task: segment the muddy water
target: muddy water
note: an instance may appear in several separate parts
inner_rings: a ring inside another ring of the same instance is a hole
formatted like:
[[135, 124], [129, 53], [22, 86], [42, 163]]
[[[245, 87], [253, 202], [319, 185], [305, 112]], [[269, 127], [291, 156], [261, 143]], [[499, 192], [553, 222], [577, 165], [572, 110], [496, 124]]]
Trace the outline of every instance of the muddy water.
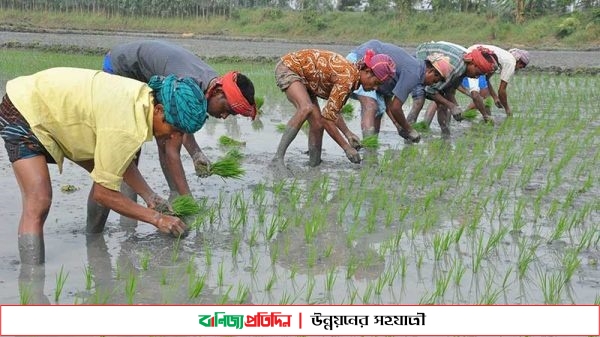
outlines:
[[[528, 75], [518, 76], [510, 86], [516, 118], [506, 121], [501, 110], [493, 110], [498, 125], [491, 129], [474, 122], [452, 123], [452, 139], [442, 142], [436, 122], [420, 144], [408, 146], [398, 137], [392, 124], [385, 118], [380, 137], [381, 147], [361, 165], [353, 165], [326, 135], [322, 166], [307, 168], [307, 135], [302, 131], [287, 151], [286, 162], [291, 172], [285, 176], [267, 167], [279, 141], [278, 125], [287, 122], [293, 112], [289, 103], [275, 90], [267, 91], [260, 123], [234, 117], [224, 121], [211, 120], [196, 136], [209, 158], [218, 158], [228, 151], [217, 143], [221, 134], [246, 141], [243, 179], [195, 178], [188, 154], [181, 155], [194, 196], [205, 202], [207, 209], [200, 218], [201, 227], [179, 241], [158, 233], [151, 225], [134, 222], [111, 212], [105, 233], [88, 238], [85, 234], [85, 201], [91, 183], [87, 173], [67, 162], [62, 176], [51, 166], [55, 200], [45, 225], [46, 263], [41, 269], [20, 268], [16, 241], [21, 199], [3, 146], [0, 150], [0, 199], [2, 219], [0, 254], [0, 303], [259, 303], [545, 303], [594, 303], [600, 284], [597, 220], [599, 214], [598, 143], [600, 126], [598, 105], [590, 100], [598, 78]], [[155, 144], [145, 144], [140, 166], [151, 187], [166, 196], [168, 192], [159, 167]], [[569, 253], [589, 238], [590, 243], [575, 253], [578, 264], [569, 282], [549, 285], [564, 272]], [[61, 270], [66, 277], [64, 289], [55, 302], [57, 278]], [[570, 222], [570, 229], [554, 238], [553, 234], [561, 221]], [[347, 119], [351, 130], [360, 130], [359, 117]], [[555, 166], [565, 157], [571, 158], [559, 172]], [[78, 188], [72, 194], [61, 191], [68, 184]], [[496, 233], [503, 233], [496, 244], [489, 243]], [[440, 253], [445, 237], [451, 243]], [[91, 282], [87, 281], [86, 270], [90, 270]], [[505, 160], [510, 163], [500, 170]]]

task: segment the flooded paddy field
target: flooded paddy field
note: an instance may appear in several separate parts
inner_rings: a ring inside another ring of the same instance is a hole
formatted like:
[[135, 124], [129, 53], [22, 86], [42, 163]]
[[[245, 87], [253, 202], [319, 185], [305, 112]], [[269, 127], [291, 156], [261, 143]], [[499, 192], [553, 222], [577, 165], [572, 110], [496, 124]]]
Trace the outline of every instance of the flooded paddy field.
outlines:
[[[104, 234], [85, 236], [85, 201], [92, 182], [87, 173], [67, 161], [62, 175], [51, 165], [54, 201], [45, 226], [46, 265], [35, 268], [20, 266], [16, 241], [21, 197], [3, 145], [0, 149], [0, 210], [2, 217], [0, 256], [0, 303], [130, 303], [377, 304], [476, 303], [485, 304], [600, 303], [599, 241], [600, 189], [599, 179], [600, 109], [595, 99], [600, 82], [597, 76], [569, 76], [540, 73], [517, 74], [507, 88], [514, 117], [506, 119], [503, 111], [493, 108], [494, 126], [482, 124], [479, 119], [451, 123], [452, 138], [442, 139], [436, 121], [419, 144], [407, 145], [397, 134], [391, 122], [385, 117], [377, 150], [362, 150], [363, 164], [350, 164], [343, 152], [327, 135], [324, 140], [323, 164], [315, 168], [307, 167], [307, 135], [301, 131], [286, 153], [287, 175], [268, 168], [281, 136], [278, 130], [293, 115], [293, 107], [274, 84], [273, 64], [217, 64], [218, 72], [238, 67], [251, 78], [265, 101], [260, 118], [253, 122], [243, 118], [212, 119], [195, 135], [207, 156], [215, 161], [230, 149], [219, 145], [218, 138], [223, 135], [247, 142], [240, 150], [246, 174], [241, 180], [194, 177], [191, 158], [183, 151], [182, 158], [193, 193], [203, 206], [201, 214], [185, 220], [196, 226], [185, 238], [177, 239], [158, 233], [153, 226], [111, 214]], [[168, 193], [154, 143], [143, 145], [140, 167], [150, 186], [166, 197]], [[361, 132], [357, 101], [350, 100], [355, 112], [346, 119], [352, 131]], [[14, 74], [0, 68], [2, 83]], [[459, 96], [465, 107], [466, 97]]]

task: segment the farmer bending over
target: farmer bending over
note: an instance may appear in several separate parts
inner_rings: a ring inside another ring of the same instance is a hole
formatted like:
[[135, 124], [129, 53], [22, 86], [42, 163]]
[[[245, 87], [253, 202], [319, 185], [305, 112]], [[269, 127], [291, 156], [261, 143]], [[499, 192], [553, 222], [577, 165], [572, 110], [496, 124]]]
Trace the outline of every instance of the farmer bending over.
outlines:
[[[461, 84], [463, 77], [468, 77], [475, 78], [483, 74], [491, 73], [497, 69], [497, 64], [494, 54], [489, 50], [482, 47], [473, 50], [469, 52], [463, 47], [449, 42], [440, 41], [421, 44], [417, 47], [416, 54], [417, 59], [425, 59], [430, 55], [434, 53], [440, 53], [449, 57], [453, 68], [451, 74], [442, 82], [427, 86], [417, 86], [412, 94], [413, 98], [413, 105], [407, 118], [408, 122], [412, 124], [417, 121], [418, 115], [424, 104], [425, 98], [433, 100], [437, 105], [433, 111], [438, 113], [438, 122], [441, 128], [443, 136], [450, 136], [449, 124], [451, 115], [457, 120], [462, 120], [462, 110], [456, 101], [455, 94], [456, 90]], [[428, 123], [431, 123], [433, 115], [427, 116]], [[483, 99], [477, 103], [483, 106]]]
[[[184, 133], [193, 133], [201, 128], [207, 119], [207, 102], [200, 87], [190, 78], [178, 78], [173, 75], [165, 77], [153, 76], [148, 84], [128, 78], [111, 75], [101, 71], [72, 68], [53, 68], [28, 76], [22, 76], [7, 82], [5, 95], [0, 106], [0, 135], [3, 139], [16, 179], [21, 191], [23, 207], [18, 230], [18, 241], [21, 264], [42, 264], [45, 260], [43, 227], [52, 202], [52, 190], [48, 164], [56, 163], [61, 173], [64, 157], [71, 160], [89, 172], [93, 182], [90, 194], [93, 201], [128, 217], [155, 225], [159, 231], [177, 236], [183, 234], [187, 227], [179, 218], [162, 214], [153, 208], [168, 205], [166, 200], [154, 193], [141, 175], [133, 161], [142, 144], [154, 138], [164, 139]], [[147, 208], [122, 195], [118, 190], [123, 181], [145, 200]]]
[[[516, 70], [525, 68], [529, 62], [529, 54], [527, 51], [515, 48], [508, 50], [492, 45], [485, 45], [477, 44], [468, 48], [468, 52], [479, 47], [483, 47], [489, 49], [497, 56], [500, 73], [500, 82], [497, 94], [490, 80], [494, 73], [489, 73], [481, 79], [469, 79], [469, 89], [476, 89], [480, 82], [485, 82], [484, 86], [487, 86], [489, 93], [493, 99], [496, 106], [504, 109], [507, 116], [512, 116], [512, 111], [508, 103], [507, 87], [509, 82]], [[488, 120], [492, 117], [488, 114], [487, 116], [483, 114], [489, 111], [480, 111], [485, 120]], [[475, 108], [477, 104], [470, 103], [467, 109]]]
[[[181, 77], [191, 77], [201, 88], [208, 102], [208, 112], [212, 117], [225, 119], [230, 115], [242, 115], [254, 119], [257, 113], [255, 105], [254, 92], [254, 86], [250, 79], [243, 74], [233, 71], [219, 77], [216, 71], [190, 51], [178, 45], [158, 40], [144, 40], [117, 45], [106, 54], [104, 59], [103, 70], [107, 72], [146, 82], [154, 75], [166, 76], [172, 74]], [[160, 165], [171, 192], [170, 199], [180, 195], [187, 195], [192, 194], [186, 178], [180, 155], [182, 143], [192, 158], [196, 174], [203, 177], [209, 175], [210, 161], [202, 151], [193, 134], [185, 133], [182, 135], [176, 134], [169, 138], [157, 140]], [[101, 207], [92, 207], [87, 222], [98, 223], [103, 223], [109, 214], [108, 209]], [[121, 189], [134, 201], [135, 196], [125, 184]]]
[[[275, 70], [277, 86], [285, 93], [288, 99], [296, 108], [295, 114], [289, 121], [280, 141], [277, 151], [273, 160], [276, 164], [283, 166], [285, 152], [298, 133], [303, 123], [308, 120], [310, 127], [308, 139], [309, 143], [309, 166], [318, 166], [321, 162], [321, 158], [323, 131], [325, 130], [345, 152], [348, 159], [354, 163], [360, 163], [361, 159], [356, 148], [360, 147], [360, 139], [349, 130], [339, 113], [352, 92], [362, 85], [365, 90], [375, 90], [387, 80], [394, 76], [395, 68], [394, 62], [389, 56], [368, 51], [362, 59], [355, 63], [347, 60], [341, 55], [330, 51], [313, 49], [306, 49], [284, 55], [278, 63]], [[327, 100], [322, 112], [317, 101], [318, 97]], [[346, 139], [340, 134], [339, 129], [343, 132]]]
[[415, 142], [420, 141], [420, 136], [406, 120], [402, 107], [412, 90], [419, 85], [431, 85], [443, 80], [451, 74], [453, 68], [448, 57], [441, 54], [434, 54], [427, 56], [425, 60], [418, 60], [396, 45], [375, 40], [371, 40], [354, 49], [346, 58], [353, 62], [364, 57], [366, 51], [370, 49], [377, 53], [389, 55], [395, 63], [396, 70], [392, 79], [386, 82], [376, 90], [366, 91], [362, 86], [350, 96], [357, 99], [361, 106], [361, 125], [363, 137], [378, 134], [384, 112], [387, 112], [401, 136], [410, 141]]

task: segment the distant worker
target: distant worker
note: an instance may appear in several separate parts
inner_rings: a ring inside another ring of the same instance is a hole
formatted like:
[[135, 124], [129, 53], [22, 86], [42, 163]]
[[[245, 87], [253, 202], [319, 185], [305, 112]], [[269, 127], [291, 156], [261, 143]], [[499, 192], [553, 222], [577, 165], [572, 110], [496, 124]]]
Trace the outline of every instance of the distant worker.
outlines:
[[[494, 54], [490, 50], [483, 48], [477, 48], [469, 52], [464, 47], [448, 42], [440, 41], [438, 42], [431, 42], [422, 44], [417, 47], [416, 54], [417, 59], [424, 59], [433, 53], [440, 53], [449, 57], [453, 68], [451, 75], [446, 78], [444, 82], [439, 82], [433, 85], [417, 87], [413, 92], [413, 105], [408, 117], [408, 122], [412, 124], [416, 122], [420, 111], [423, 107], [425, 98], [432, 100], [438, 105], [434, 108], [438, 115], [438, 121], [444, 137], [448, 137], [450, 134], [449, 124], [451, 115], [457, 120], [461, 120], [463, 111], [456, 102], [455, 93], [464, 76], [475, 78], [483, 74], [491, 73], [497, 69], [497, 65]], [[483, 105], [483, 101], [477, 103]]]
[[354, 49], [346, 58], [354, 62], [364, 57], [366, 50], [372, 50], [376, 53], [387, 54], [394, 60], [396, 67], [395, 75], [388, 80], [376, 90], [366, 91], [362, 86], [350, 96], [359, 101], [361, 106], [361, 125], [363, 137], [379, 134], [381, 122], [384, 112], [388, 113], [398, 132], [404, 138], [413, 142], [419, 142], [420, 136], [406, 120], [402, 107], [409, 95], [416, 86], [421, 85], [427, 86], [445, 80], [447, 76], [451, 75], [453, 68], [448, 57], [442, 54], [436, 53], [429, 55], [423, 60], [418, 60], [396, 45], [375, 40], [371, 40]]

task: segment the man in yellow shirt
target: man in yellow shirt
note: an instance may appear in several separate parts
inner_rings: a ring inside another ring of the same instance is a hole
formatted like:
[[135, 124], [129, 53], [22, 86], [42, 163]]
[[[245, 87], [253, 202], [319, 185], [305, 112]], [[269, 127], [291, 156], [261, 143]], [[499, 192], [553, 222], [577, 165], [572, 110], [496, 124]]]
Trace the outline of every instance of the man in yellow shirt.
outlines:
[[[175, 133], [192, 133], [201, 128], [207, 118], [207, 104], [203, 92], [192, 78], [178, 78], [172, 75], [166, 77], [154, 76], [147, 84], [142, 82], [93, 70], [70, 68], [53, 68], [28, 76], [19, 77], [7, 82], [5, 95], [0, 106], [0, 135], [4, 140], [6, 149], [22, 194], [23, 206], [18, 232], [20, 258], [23, 264], [42, 264], [45, 259], [43, 227], [52, 202], [52, 188], [47, 163], [57, 163], [61, 173], [64, 158], [70, 159], [88, 171], [94, 182], [90, 194], [95, 201], [125, 216], [152, 224], [157, 227], [159, 231], [177, 236], [184, 233], [186, 226], [179, 218], [162, 214], [154, 209], [159, 205], [169, 205], [150, 188], [132, 161], [144, 142], [150, 141], [154, 137], [169, 137]], [[123, 180], [145, 200], [147, 208], [132, 201], [118, 191]]]

